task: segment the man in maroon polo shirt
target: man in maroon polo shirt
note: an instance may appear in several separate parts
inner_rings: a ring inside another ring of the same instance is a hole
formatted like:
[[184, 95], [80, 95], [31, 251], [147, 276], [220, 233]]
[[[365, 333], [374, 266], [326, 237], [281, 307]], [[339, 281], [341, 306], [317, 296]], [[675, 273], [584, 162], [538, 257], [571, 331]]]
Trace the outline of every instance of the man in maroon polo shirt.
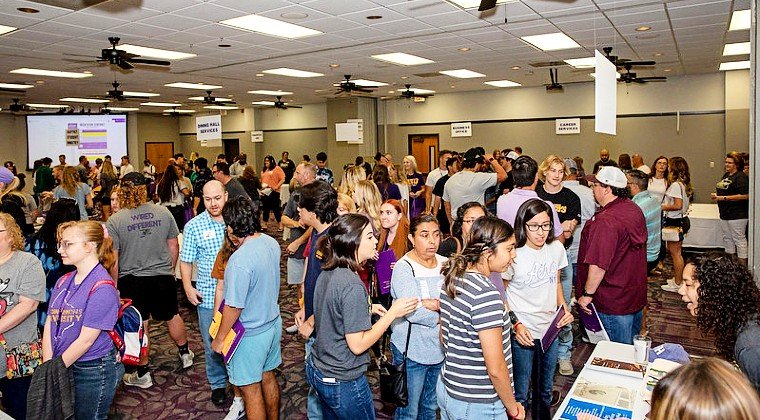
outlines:
[[595, 175], [587, 176], [596, 201], [601, 207], [586, 224], [582, 231], [578, 254], [576, 293], [580, 309], [589, 314], [588, 305], [593, 302], [611, 341], [632, 344], [634, 335], [639, 333], [642, 320], [642, 311], [647, 301], [647, 267], [646, 254], [647, 232], [645, 220], [641, 209], [630, 199], [627, 189], [627, 178], [618, 167], [605, 166]]

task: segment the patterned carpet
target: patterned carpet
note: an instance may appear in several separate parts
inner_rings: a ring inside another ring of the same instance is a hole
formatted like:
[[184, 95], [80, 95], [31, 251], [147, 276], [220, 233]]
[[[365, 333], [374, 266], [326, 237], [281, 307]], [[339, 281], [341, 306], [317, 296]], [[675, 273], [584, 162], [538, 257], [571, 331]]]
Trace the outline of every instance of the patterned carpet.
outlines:
[[[169, 336], [165, 325], [158, 322], [151, 332], [152, 345], [151, 362], [154, 387], [145, 390], [120, 385], [114, 402], [111, 419], [222, 419], [226, 414], [229, 403], [219, 409], [210, 402], [210, 390], [205, 376], [204, 353], [198, 330], [197, 316], [193, 308], [184, 298], [184, 294], [179, 290], [181, 298], [181, 314], [187, 324], [190, 347], [196, 355], [194, 367], [182, 371], [176, 347]], [[690, 354], [704, 356], [713, 354], [714, 350], [710, 339], [706, 339], [700, 335], [678, 294], [663, 291], [659, 287], [670, 274], [650, 278], [648, 330], [653, 339], [653, 345], [669, 342], [681, 343]], [[305, 419], [307, 387], [304, 376], [304, 342], [299, 336], [283, 333], [282, 344], [283, 365], [276, 371], [281, 389], [281, 419]], [[297, 289], [286, 284], [283, 276], [281, 284], [280, 304], [283, 318], [283, 328], [293, 324], [293, 315], [297, 308]], [[377, 371], [369, 373], [369, 381], [375, 395], [375, 406], [378, 419], [391, 419], [394, 409], [380, 400], [377, 386]], [[577, 372], [593, 351], [593, 346], [584, 343], [576, 336], [576, 343], [573, 351], [572, 362]], [[557, 375], [555, 379], [555, 388], [566, 394], [575, 379], [575, 375], [568, 377]], [[285, 262], [283, 258], [281, 265], [284, 276]]]

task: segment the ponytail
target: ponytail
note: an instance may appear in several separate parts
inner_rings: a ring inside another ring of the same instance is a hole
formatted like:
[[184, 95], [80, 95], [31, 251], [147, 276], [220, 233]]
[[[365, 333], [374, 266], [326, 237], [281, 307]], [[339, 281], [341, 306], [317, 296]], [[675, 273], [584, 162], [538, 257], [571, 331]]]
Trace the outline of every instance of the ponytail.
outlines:
[[108, 270], [112, 268], [116, 262], [116, 255], [113, 248], [113, 241], [108, 234], [105, 225], [95, 221], [71, 221], [59, 225], [57, 232], [57, 238], [60, 242], [63, 232], [67, 229], [73, 227], [80, 229], [84, 236], [86, 241], [95, 243], [99, 262]]

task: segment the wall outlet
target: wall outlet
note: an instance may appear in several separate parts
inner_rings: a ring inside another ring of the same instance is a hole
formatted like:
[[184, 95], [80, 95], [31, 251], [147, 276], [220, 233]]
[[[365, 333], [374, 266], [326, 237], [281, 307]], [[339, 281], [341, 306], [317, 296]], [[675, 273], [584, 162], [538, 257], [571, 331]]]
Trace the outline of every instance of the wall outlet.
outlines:
[[709, 166], [711, 167], [709, 168], [713, 168], [715, 167], [715, 163], [714, 161], [710, 161]]

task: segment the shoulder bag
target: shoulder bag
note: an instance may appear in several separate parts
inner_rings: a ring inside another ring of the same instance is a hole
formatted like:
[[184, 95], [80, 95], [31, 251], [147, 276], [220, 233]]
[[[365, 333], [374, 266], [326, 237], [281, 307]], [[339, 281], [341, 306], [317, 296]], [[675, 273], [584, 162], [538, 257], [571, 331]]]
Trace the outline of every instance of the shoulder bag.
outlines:
[[[395, 365], [386, 359], [384, 355], [380, 367], [379, 377], [380, 385], [381, 397], [383, 401], [394, 404], [398, 407], [406, 407], [408, 404], [408, 395], [407, 382], [406, 363], [412, 326], [412, 323], [407, 320], [409, 324], [406, 337], [406, 343], [401, 364]], [[413, 266], [407, 261], [411, 268], [413, 276], [415, 276]]]

